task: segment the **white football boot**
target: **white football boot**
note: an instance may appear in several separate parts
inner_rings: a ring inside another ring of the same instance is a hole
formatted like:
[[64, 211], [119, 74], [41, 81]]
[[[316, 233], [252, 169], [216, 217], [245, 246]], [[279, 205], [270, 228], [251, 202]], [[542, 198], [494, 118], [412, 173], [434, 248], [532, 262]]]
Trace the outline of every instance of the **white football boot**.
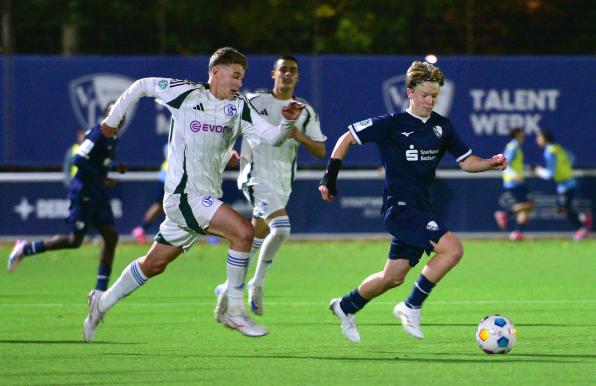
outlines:
[[396, 305], [393, 310], [394, 316], [400, 319], [403, 327], [407, 333], [415, 337], [420, 339], [425, 338], [420, 328], [420, 323], [421, 313], [420, 309], [415, 309], [407, 307], [405, 303], [401, 302]]
[[334, 315], [336, 315], [341, 322], [341, 328], [343, 333], [350, 342], [356, 343], [360, 343], [360, 335], [357, 328], [356, 323], [356, 316], [353, 314], [345, 314], [340, 306], [340, 298], [335, 298], [330, 301], [329, 308]]
[[89, 292], [88, 302], [89, 310], [88, 315], [85, 320], [83, 326], [83, 334], [85, 342], [92, 342], [94, 338], [96, 333], [96, 329], [99, 324], [103, 319], [105, 312], [101, 312], [98, 307], [101, 296], [104, 292], [99, 290], [93, 290]]
[[237, 314], [233, 315], [230, 309], [227, 312], [223, 314], [221, 322], [227, 327], [237, 330], [241, 333], [247, 336], [252, 337], [258, 337], [266, 335], [268, 332], [267, 328], [260, 325], [250, 318], [246, 311], [244, 310]]
[[214, 313], [215, 318], [217, 322], [222, 323], [224, 315], [227, 311], [228, 307], [227, 288], [227, 283], [222, 283], [215, 288], [215, 294], [217, 298], [217, 301]]
[[25, 240], [17, 240], [7, 260], [7, 270], [11, 273], [15, 271], [17, 267], [21, 260], [23, 253], [23, 249], [27, 241]]
[[248, 286], [249, 303], [252, 311], [254, 313], [257, 315], [262, 316], [264, 312], [263, 299], [263, 286], [254, 286], [252, 281], [249, 281]]

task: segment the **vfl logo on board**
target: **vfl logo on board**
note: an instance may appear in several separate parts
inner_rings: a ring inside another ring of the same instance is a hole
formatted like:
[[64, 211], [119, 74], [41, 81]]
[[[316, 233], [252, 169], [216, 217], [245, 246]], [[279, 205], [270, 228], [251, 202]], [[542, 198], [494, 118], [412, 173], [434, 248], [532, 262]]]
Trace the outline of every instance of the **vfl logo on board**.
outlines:
[[[101, 121], [103, 117], [103, 112], [108, 102], [116, 100], [135, 80], [118, 74], [99, 73], [84, 76], [70, 81], [68, 86], [71, 103], [76, 118], [78, 123], [81, 127], [86, 129], [93, 126]], [[119, 136], [123, 134], [128, 124], [132, 121], [137, 106], [131, 106], [126, 113], [126, 120], [125, 124], [120, 131]]]
[[[398, 113], [406, 110], [409, 105], [409, 100], [406, 93], [405, 75], [401, 75], [387, 79], [382, 83], [382, 92], [386, 108], [389, 113]], [[435, 106], [434, 111], [444, 116], [448, 116], [451, 106], [455, 90], [455, 86], [453, 82], [447, 79], [445, 79]]]

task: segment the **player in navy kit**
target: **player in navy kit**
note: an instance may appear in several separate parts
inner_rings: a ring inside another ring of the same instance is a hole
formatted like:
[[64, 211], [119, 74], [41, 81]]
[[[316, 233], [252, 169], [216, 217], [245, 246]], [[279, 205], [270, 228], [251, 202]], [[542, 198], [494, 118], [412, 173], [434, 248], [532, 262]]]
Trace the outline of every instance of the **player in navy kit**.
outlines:
[[[100, 251], [100, 262], [97, 276], [96, 289], [102, 291], [106, 290], [110, 275], [116, 247], [118, 240], [118, 235], [108, 195], [105, 189], [116, 186], [116, 181], [107, 177], [108, 171], [112, 170], [112, 162], [115, 156], [118, 141], [117, 137], [107, 138], [103, 136], [99, 123], [88, 131], [83, 142], [79, 147], [72, 162], [78, 169], [70, 184], [68, 195], [70, 201], [69, 216], [66, 220], [70, 229], [70, 234], [64, 235], [57, 235], [48, 240], [29, 242], [25, 240], [18, 240], [9, 256], [7, 266], [9, 272], [13, 272], [23, 258], [51, 250], [79, 248], [91, 225], [97, 229], [103, 238], [104, 243]], [[120, 164], [113, 168], [122, 173], [126, 172], [125, 166]], [[105, 107], [104, 116], [108, 115], [114, 103], [112, 102]], [[125, 122], [123, 118], [120, 127]]]
[[356, 144], [374, 143], [378, 146], [386, 173], [382, 212], [385, 224], [392, 237], [388, 258], [383, 271], [370, 275], [355, 289], [341, 298], [331, 299], [330, 310], [341, 320], [343, 334], [354, 343], [361, 341], [354, 315], [365, 306], [367, 302], [402, 283], [410, 269], [418, 263], [423, 253], [435, 253], [423, 269], [407, 300], [396, 305], [393, 312], [400, 319], [406, 332], [418, 338], [424, 337], [420, 328], [420, 308], [432, 289], [463, 256], [463, 247], [460, 240], [435, 216], [429, 190], [435, 179], [435, 172], [443, 155], [448, 152], [455, 158], [461, 168], [468, 172], [480, 172], [493, 169], [502, 170], [506, 167], [506, 160], [501, 153], [485, 160], [471, 154], [472, 150], [463, 143], [449, 120], [433, 111], [440, 89], [444, 82], [444, 76], [440, 69], [430, 64], [416, 61], [412, 63], [406, 74], [407, 92], [410, 104], [406, 112], [378, 116], [350, 125], [348, 131], [338, 139], [319, 188], [324, 201], [330, 201], [337, 195], [336, 180], [341, 164], [351, 145]]

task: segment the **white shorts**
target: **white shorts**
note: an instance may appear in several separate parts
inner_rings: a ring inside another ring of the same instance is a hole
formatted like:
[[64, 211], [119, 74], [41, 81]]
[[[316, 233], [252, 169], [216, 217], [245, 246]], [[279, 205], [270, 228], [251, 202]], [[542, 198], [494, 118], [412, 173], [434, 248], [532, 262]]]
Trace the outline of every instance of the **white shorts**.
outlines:
[[255, 184], [244, 188], [243, 192], [253, 208], [253, 217], [266, 219], [273, 213], [281, 209], [285, 209], [291, 192], [284, 194], [280, 194], [274, 190], [271, 186], [264, 184]]
[[213, 196], [172, 194], [164, 197], [163, 205], [165, 214], [165, 220], [161, 223], [159, 231], [160, 236], [168, 243], [177, 247], [182, 247], [185, 251], [188, 250], [201, 234], [205, 234], [204, 230], [208, 228], [211, 220], [219, 207], [224, 203]]

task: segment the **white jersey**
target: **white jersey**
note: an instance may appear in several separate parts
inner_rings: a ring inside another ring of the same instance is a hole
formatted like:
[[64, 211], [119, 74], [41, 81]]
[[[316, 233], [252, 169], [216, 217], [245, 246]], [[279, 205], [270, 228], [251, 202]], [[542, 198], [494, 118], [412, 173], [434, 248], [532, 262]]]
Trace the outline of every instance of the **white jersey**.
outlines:
[[238, 95], [232, 99], [220, 100], [210, 92], [208, 84], [196, 83], [184, 80], [157, 78], [145, 78], [136, 81], [119, 97], [110, 115], [105, 119], [105, 123], [112, 127], [116, 127], [131, 104], [135, 103], [140, 97], [147, 96], [154, 97], [171, 111], [172, 119], [168, 142], [168, 168], [166, 173], [165, 190], [166, 196], [174, 194], [187, 194], [210, 195], [218, 198], [222, 196], [222, 173], [228, 161], [237, 136], [241, 133], [245, 139], [255, 146], [264, 143], [271, 145], [282, 143], [289, 135], [295, 122], [282, 119], [277, 127], [270, 124], [251, 108], [245, 97]]
[[[266, 184], [273, 188], [275, 192], [283, 196], [289, 196], [297, 167], [297, 149], [301, 144], [293, 139], [289, 139], [280, 146], [275, 147], [265, 144], [256, 144], [247, 137], [243, 137], [241, 155], [241, 172], [238, 178], [238, 187], [242, 189], [252, 185], [261, 184]], [[305, 100], [296, 97], [288, 100], [281, 100], [274, 97], [271, 91], [259, 91], [246, 95], [250, 102], [260, 115], [273, 125], [279, 124], [282, 118], [281, 109], [294, 100], [305, 105], [304, 109], [294, 124], [298, 129], [313, 140], [322, 142], [327, 139], [321, 131], [319, 118], [314, 109]]]

